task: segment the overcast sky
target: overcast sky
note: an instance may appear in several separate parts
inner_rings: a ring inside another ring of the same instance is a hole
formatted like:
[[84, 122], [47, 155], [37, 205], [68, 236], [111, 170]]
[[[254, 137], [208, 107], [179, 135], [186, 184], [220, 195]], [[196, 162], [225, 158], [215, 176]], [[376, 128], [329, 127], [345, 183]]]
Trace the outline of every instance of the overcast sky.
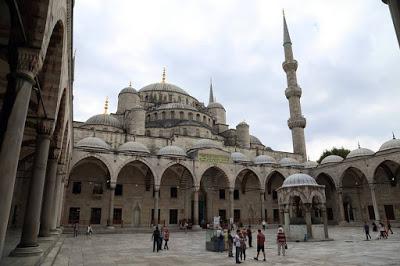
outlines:
[[304, 115], [308, 121], [305, 133], [308, 153], [311, 160], [317, 160], [323, 150], [334, 146], [355, 149], [359, 141], [361, 146], [377, 151], [383, 142], [391, 138], [392, 131], [400, 137], [400, 53], [388, 8], [379, 0], [338, 0], [334, 1], [312, 0], [261, 0], [257, 1], [213, 0], [136, 0], [80, 0], [75, 2], [74, 17], [74, 44], [76, 51], [76, 61], [74, 91], [74, 120], [84, 121], [93, 115], [103, 112], [104, 99], [108, 96], [110, 100], [110, 112], [116, 112], [118, 92], [132, 81], [133, 88], [139, 89], [148, 84], [161, 81], [162, 67], [167, 67], [167, 81], [182, 88], [202, 102], [208, 103], [209, 79], [213, 79], [214, 95], [227, 111], [227, 121], [232, 129], [243, 120], [250, 124], [250, 133], [275, 150], [292, 151], [291, 133], [287, 126], [287, 120], [289, 116], [288, 102], [284, 94], [287, 83], [281, 64], [284, 59], [282, 43], [282, 8], [284, 8], [293, 45], [294, 55], [299, 63], [297, 74], [299, 84], [303, 91], [301, 101]]

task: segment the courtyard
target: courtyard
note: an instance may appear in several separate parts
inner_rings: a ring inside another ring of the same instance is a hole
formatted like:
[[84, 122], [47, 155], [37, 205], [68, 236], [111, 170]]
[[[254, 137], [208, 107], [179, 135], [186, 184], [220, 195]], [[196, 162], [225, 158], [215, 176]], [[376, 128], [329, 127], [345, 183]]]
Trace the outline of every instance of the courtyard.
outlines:
[[[94, 234], [90, 239], [81, 234], [78, 238], [74, 238], [70, 235], [64, 235], [63, 244], [53, 264], [58, 266], [77, 265], [182, 265], [235, 265], [234, 258], [227, 258], [227, 253], [217, 253], [205, 251], [205, 231], [197, 231], [193, 232], [171, 232], [168, 251], [152, 252], [152, 245], [151, 234], [146, 233], [128, 234]], [[400, 265], [400, 236], [398, 227], [394, 229], [394, 234], [385, 240], [379, 240], [365, 241], [362, 228], [348, 227], [330, 227], [329, 232], [334, 241], [289, 243], [286, 257], [277, 255], [275, 240], [276, 229], [266, 229], [266, 250], [267, 262], [253, 260], [256, 253], [256, 247], [246, 249], [247, 257], [243, 265], [255, 265], [259, 264], [278, 265]]]

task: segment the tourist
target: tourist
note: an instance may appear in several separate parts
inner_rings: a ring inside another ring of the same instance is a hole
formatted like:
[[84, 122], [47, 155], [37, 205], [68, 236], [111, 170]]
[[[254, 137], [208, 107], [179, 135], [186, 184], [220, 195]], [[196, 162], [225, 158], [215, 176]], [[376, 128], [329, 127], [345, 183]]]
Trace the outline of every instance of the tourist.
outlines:
[[252, 247], [252, 236], [251, 225], [249, 225], [247, 231], [247, 235], [249, 246], [250, 247]]
[[73, 228], [74, 237], [77, 237], [78, 236], [79, 226], [78, 222], [75, 222]]
[[233, 243], [233, 238], [231, 234], [231, 230], [228, 230], [228, 242], [227, 240], [228, 244], [228, 257], [233, 257], [233, 251], [232, 253]]
[[223, 252], [223, 248], [224, 238], [223, 232], [220, 226], [218, 226], [216, 233], [217, 248], [217, 252]]
[[246, 241], [247, 243], [246, 231], [244, 228], [241, 232], [240, 237], [241, 250], [240, 255], [240, 259], [242, 260], [246, 260], [246, 247], [247, 249]]
[[378, 229], [378, 227], [374, 221], [372, 224], [372, 229], [374, 233], [375, 231], [375, 237], [376, 239], [380, 239], [380, 233]]
[[188, 224], [186, 220], [185, 219], [184, 226], [185, 233], [187, 233], [188, 229]]
[[168, 228], [166, 227], [168, 226], [165, 226], [163, 232], [164, 244], [165, 242], [164, 246], [164, 250], [165, 249], [169, 250], [168, 244], [169, 238], [170, 233]]
[[371, 237], [369, 233], [369, 226], [367, 222], [365, 222], [364, 225], [364, 229], [366, 236], [366, 237], [367, 242], [370, 238], [371, 240]]
[[265, 232], [267, 225], [266, 227], [266, 222], [264, 219], [262, 222], [262, 227]]
[[265, 254], [264, 244], [265, 242], [265, 235], [260, 231], [262, 230], [258, 229], [257, 240], [257, 256], [253, 259], [258, 260], [258, 257], [261, 250], [263, 254], [263, 261], [266, 261]]
[[154, 231], [153, 232], [152, 236], [153, 244], [153, 251], [154, 253], [156, 248], [157, 248], [157, 252], [158, 252], [160, 247], [159, 243], [160, 239], [160, 232], [158, 228], [158, 226], [156, 226]]
[[285, 256], [286, 242], [286, 237], [284, 231], [282, 227], [279, 227], [277, 235], [277, 240], [278, 256], [280, 256], [281, 251], [284, 257]]
[[389, 220], [387, 218], [387, 232], [388, 234], [390, 230], [391, 234], [393, 234], [392, 228]]
[[387, 238], [385, 227], [381, 221], [378, 226], [380, 233], [380, 238], [388, 239]]
[[235, 246], [235, 256], [236, 264], [240, 264], [241, 262], [239, 260], [239, 256], [241, 252], [241, 247], [240, 234], [240, 230], [238, 230], [240, 229], [236, 230], [236, 233], [233, 239], [233, 242]]
[[87, 233], [86, 231], [87, 236], [91, 237], [93, 233], [93, 230], [91, 224], [89, 224], [87, 228]]

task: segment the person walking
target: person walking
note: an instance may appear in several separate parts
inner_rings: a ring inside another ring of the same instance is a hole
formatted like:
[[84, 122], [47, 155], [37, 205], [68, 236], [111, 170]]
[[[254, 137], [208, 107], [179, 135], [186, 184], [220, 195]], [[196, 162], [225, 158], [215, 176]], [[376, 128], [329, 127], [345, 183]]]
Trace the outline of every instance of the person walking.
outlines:
[[221, 228], [222, 227], [218, 227], [217, 232], [216, 230], [217, 244], [217, 252], [223, 252], [223, 247], [224, 237], [223, 232]]
[[160, 232], [158, 228], [158, 226], [156, 226], [154, 231], [153, 232], [152, 236], [153, 244], [153, 252], [155, 252], [156, 248], [158, 253], [160, 247], [159, 243], [160, 239]]
[[388, 234], [390, 230], [391, 234], [393, 234], [392, 228], [389, 220], [387, 218], [387, 232]]
[[277, 240], [278, 256], [280, 256], [281, 251], [282, 253], [282, 255], [285, 256], [286, 241], [286, 237], [284, 231], [282, 227], [281, 226], [278, 230], [277, 236]]
[[87, 228], [87, 234], [90, 238], [92, 236], [93, 232], [93, 230], [91, 224], [89, 224]]
[[364, 226], [364, 230], [366, 235], [366, 239], [367, 241], [371, 239], [371, 237], [369, 233], [369, 226], [367, 222], [365, 220]]
[[235, 256], [236, 264], [240, 264], [241, 262], [239, 260], [239, 256], [241, 252], [241, 247], [240, 234], [240, 230], [238, 230], [240, 229], [236, 230], [236, 233], [233, 239], [233, 242], [235, 246]]
[[74, 237], [77, 237], [78, 236], [79, 226], [78, 222], [75, 222], [73, 228]]
[[378, 227], [374, 221], [372, 224], [372, 229], [374, 233], [375, 231], [375, 237], [376, 239], [380, 239], [380, 232], [378, 231]]
[[165, 226], [163, 232], [164, 245], [164, 249], [170, 250], [169, 249], [168, 243], [170, 234], [168, 227], [167, 229], [167, 226]]
[[263, 254], [263, 261], [266, 261], [264, 245], [265, 241], [265, 236], [261, 231], [261, 229], [258, 229], [257, 240], [257, 256], [253, 258], [256, 260], [258, 260], [259, 254], [261, 250]]
[[387, 237], [386, 233], [385, 228], [382, 222], [380, 222], [378, 226], [380, 234], [380, 238], [387, 239]]
[[266, 229], [266, 221], [264, 220], [262, 222], [262, 226], [264, 232]]
[[247, 230], [243, 229], [240, 235], [240, 240], [241, 248], [240, 259], [242, 260], [246, 260], [246, 248], [247, 250], [246, 241], [247, 243], [246, 231]]
[[251, 225], [249, 225], [247, 231], [247, 235], [249, 246], [250, 247], [252, 247], [252, 236]]
[[228, 230], [228, 242], [227, 240], [228, 244], [228, 257], [233, 257], [233, 251], [232, 253], [233, 243], [233, 238], [231, 234], [231, 230]]

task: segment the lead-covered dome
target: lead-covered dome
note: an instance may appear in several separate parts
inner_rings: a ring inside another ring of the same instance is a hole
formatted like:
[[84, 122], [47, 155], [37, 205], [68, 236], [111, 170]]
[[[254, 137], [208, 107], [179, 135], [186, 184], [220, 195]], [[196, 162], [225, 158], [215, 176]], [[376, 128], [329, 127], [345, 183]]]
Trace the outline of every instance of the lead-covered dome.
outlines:
[[381, 151], [393, 149], [400, 149], [400, 139], [399, 139], [394, 138], [390, 140], [385, 142], [386, 143], [383, 143], [379, 149], [379, 151]]
[[108, 114], [99, 114], [89, 118], [85, 123], [87, 125], [101, 125], [114, 127], [121, 128], [122, 126], [119, 120], [116, 118]]
[[314, 168], [318, 166], [318, 163], [314, 161], [307, 161], [303, 163], [303, 167], [307, 169]]
[[120, 91], [119, 94], [129, 93], [133, 93], [135, 94], [137, 93], [136, 89], [132, 88], [134, 87], [129, 86], [125, 88]]
[[150, 152], [147, 147], [143, 144], [138, 142], [130, 141], [125, 143], [124, 143], [118, 147], [118, 151], [123, 152], [142, 153], [144, 153], [149, 154]]
[[197, 111], [196, 108], [190, 105], [181, 103], [166, 103], [168, 104], [163, 104], [158, 107], [157, 110], [175, 109], [181, 109]]
[[111, 148], [109, 144], [108, 144], [103, 140], [97, 137], [87, 137], [83, 139], [79, 140], [75, 146], [80, 148], [84, 148], [100, 150], [110, 150]]
[[242, 153], [238, 152], [235, 152], [231, 153], [231, 159], [235, 162], [250, 162], [250, 160]]
[[150, 84], [140, 89], [139, 92], [144, 92], [159, 91], [174, 92], [184, 94], [189, 96], [189, 95], [186, 91], [179, 87], [175, 85], [169, 83], [165, 83], [161, 82], [162, 83], [156, 83]]
[[343, 159], [341, 156], [335, 155], [330, 155], [326, 157], [321, 161], [321, 165], [323, 164], [334, 163], [338, 163], [344, 160]]
[[357, 157], [366, 156], [374, 155], [374, 152], [372, 150], [365, 148], [357, 148], [349, 153], [346, 157], [346, 159], [353, 158]]
[[220, 144], [213, 141], [209, 139], [201, 139], [197, 141], [196, 141], [192, 147], [190, 148], [191, 150], [196, 149], [213, 148], [220, 149], [221, 147], [221, 145]]
[[211, 109], [212, 108], [218, 108], [222, 109], [226, 110], [225, 109], [222, 104], [221, 104], [217, 102], [212, 102], [208, 104], [207, 108]]
[[282, 185], [282, 188], [287, 187], [306, 186], [319, 186], [314, 178], [309, 175], [301, 173], [299, 173], [291, 175], [285, 179]]
[[160, 149], [157, 153], [157, 155], [162, 156], [167, 156], [180, 157], [184, 157], [186, 156], [186, 152], [181, 148], [177, 146], [171, 145], [170, 146], [166, 146]]
[[254, 159], [254, 163], [258, 165], [259, 164], [275, 164], [277, 163], [275, 159], [272, 157], [268, 155], [260, 155], [258, 156]]
[[279, 162], [280, 165], [283, 166], [300, 166], [301, 164], [296, 160], [292, 158], [284, 157], [286, 158], [282, 158]]
[[259, 145], [263, 145], [261, 141], [256, 137], [252, 135], [250, 135], [250, 143], [253, 144]]

